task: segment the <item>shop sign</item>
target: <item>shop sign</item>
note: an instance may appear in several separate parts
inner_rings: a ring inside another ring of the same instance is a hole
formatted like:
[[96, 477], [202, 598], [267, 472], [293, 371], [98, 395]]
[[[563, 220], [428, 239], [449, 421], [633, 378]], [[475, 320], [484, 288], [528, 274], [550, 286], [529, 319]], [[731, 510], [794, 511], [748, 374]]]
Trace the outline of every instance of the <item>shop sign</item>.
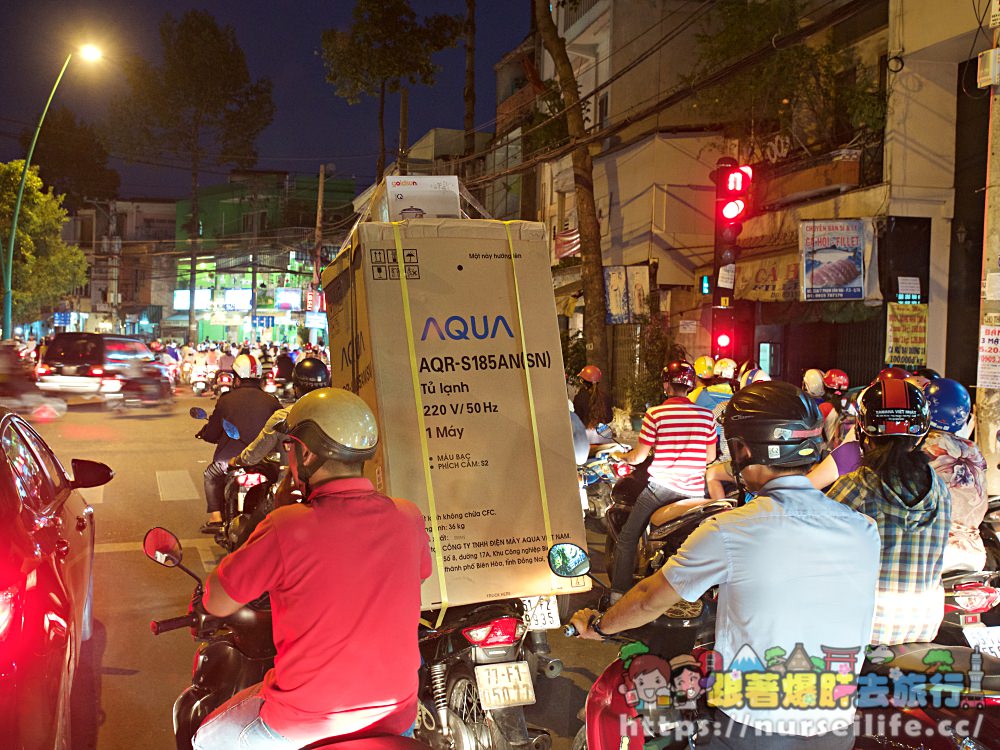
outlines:
[[887, 318], [885, 362], [911, 370], [925, 367], [927, 362], [927, 326], [928, 306], [924, 304], [909, 304], [887, 303]]
[[641, 317], [649, 315], [648, 297], [650, 284], [648, 266], [604, 266], [606, 324], [620, 324], [637, 323]]
[[980, 335], [978, 352], [977, 387], [981, 388], [1000, 389], [1000, 326], [990, 325], [982, 325], [980, 329]]
[[800, 289], [799, 274], [800, 263], [798, 254], [787, 254], [779, 256], [758, 259], [742, 260], [736, 266], [735, 298], [743, 300], [769, 302], [786, 302], [799, 300]]
[[873, 237], [869, 221], [859, 220], [810, 220], [801, 222], [799, 231], [803, 296], [804, 301], [861, 300], [865, 298], [865, 273], [866, 251], [871, 244]]

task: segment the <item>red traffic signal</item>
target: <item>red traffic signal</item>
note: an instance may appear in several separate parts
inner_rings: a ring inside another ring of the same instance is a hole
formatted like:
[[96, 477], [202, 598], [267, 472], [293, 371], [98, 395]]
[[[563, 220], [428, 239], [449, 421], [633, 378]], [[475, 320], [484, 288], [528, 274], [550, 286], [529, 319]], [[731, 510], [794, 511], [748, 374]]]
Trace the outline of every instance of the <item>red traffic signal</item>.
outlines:
[[719, 160], [718, 166], [713, 175], [716, 185], [717, 223], [723, 226], [735, 224], [748, 214], [748, 198], [753, 176], [753, 171], [751, 167], [746, 165], [739, 165], [732, 159], [725, 158]]
[[731, 343], [731, 338], [729, 334], [725, 333], [719, 333], [716, 338], [716, 344], [718, 348], [723, 350], [728, 348]]

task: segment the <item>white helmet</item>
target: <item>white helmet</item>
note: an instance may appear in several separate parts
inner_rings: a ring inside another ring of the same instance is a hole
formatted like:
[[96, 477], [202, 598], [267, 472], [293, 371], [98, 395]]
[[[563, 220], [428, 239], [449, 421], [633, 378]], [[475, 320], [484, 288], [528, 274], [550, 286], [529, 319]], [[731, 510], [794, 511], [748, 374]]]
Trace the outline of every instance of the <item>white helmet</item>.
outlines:
[[236, 375], [242, 379], [258, 379], [262, 377], [262, 367], [260, 361], [254, 357], [249, 355], [240, 355], [234, 359], [232, 367]]
[[815, 398], [819, 398], [825, 395], [824, 372], [818, 369], [813, 368], [806, 371], [803, 376], [803, 383], [802, 388], [806, 393]]
[[725, 380], [732, 380], [735, 378], [737, 363], [733, 360], [729, 358], [720, 358], [715, 364], [713, 370], [716, 377], [722, 378]]
[[312, 452], [323, 457], [349, 463], [356, 463], [368, 460], [374, 456], [378, 441], [378, 431], [376, 419], [368, 405], [357, 395], [340, 388], [326, 387], [308, 392], [296, 401], [285, 420], [283, 432], [301, 441]]

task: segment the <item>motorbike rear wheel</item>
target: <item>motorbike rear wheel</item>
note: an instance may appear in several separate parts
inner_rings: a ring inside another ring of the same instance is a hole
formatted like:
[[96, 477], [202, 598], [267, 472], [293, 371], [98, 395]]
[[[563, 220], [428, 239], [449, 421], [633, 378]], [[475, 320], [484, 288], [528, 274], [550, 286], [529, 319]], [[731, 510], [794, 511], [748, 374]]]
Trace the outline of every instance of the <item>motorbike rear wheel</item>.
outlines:
[[487, 715], [481, 704], [475, 677], [464, 670], [456, 670], [449, 678], [447, 690], [448, 705], [454, 726], [450, 727], [455, 741], [455, 750], [511, 750], [511, 744], [506, 740], [497, 726]]
[[586, 728], [587, 730], [586, 724], [583, 724], [574, 737], [572, 743], [571, 750], [587, 750], [588, 746]]

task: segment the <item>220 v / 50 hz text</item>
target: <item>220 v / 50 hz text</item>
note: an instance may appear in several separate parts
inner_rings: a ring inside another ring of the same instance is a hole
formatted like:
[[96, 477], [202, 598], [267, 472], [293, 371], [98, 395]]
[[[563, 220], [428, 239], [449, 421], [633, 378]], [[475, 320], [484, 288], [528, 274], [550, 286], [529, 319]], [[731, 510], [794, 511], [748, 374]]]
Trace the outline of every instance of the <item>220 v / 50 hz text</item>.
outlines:
[[432, 404], [424, 405], [423, 410], [425, 417], [471, 414], [498, 413], [499, 410], [498, 405], [491, 401], [483, 402], [468, 402], [453, 404]]

